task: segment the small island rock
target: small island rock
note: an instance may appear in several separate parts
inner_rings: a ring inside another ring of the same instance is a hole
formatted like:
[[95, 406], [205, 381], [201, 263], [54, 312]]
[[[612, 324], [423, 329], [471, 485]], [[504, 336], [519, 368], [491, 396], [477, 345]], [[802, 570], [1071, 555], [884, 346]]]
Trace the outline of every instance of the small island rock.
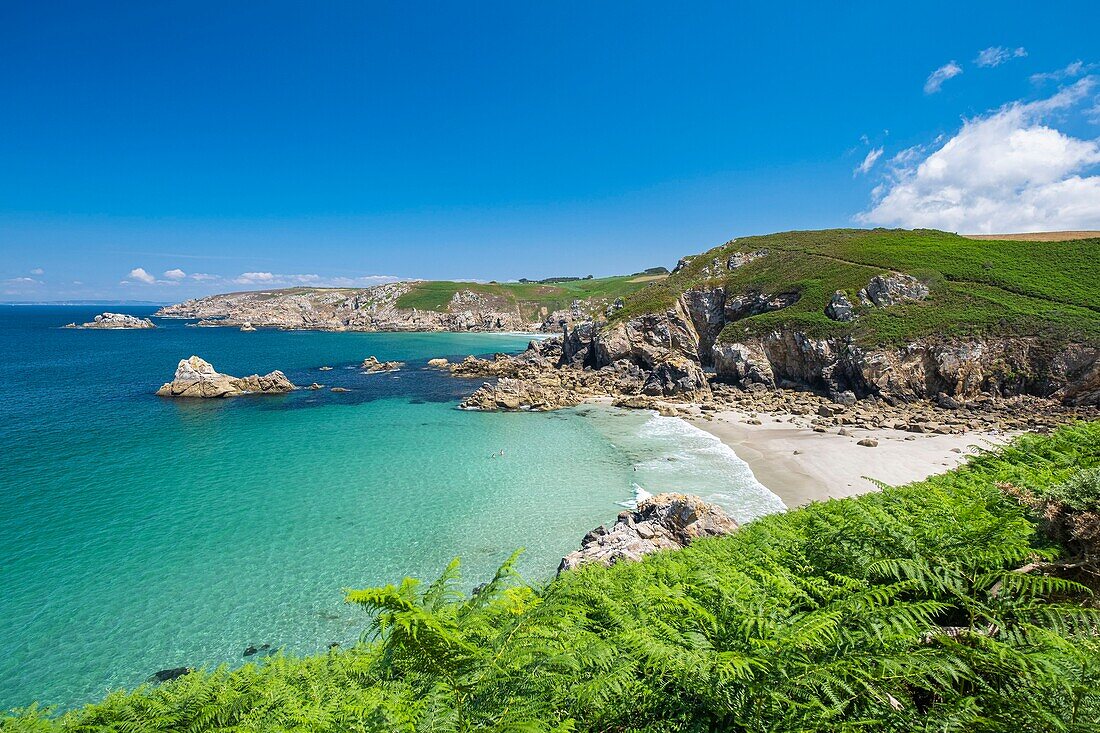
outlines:
[[157, 392], [157, 396], [175, 397], [217, 398], [253, 394], [279, 394], [289, 392], [296, 388], [282, 372], [277, 370], [262, 376], [254, 374], [243, 378], [235, 377], [217, 372], [211, 364], [196, 355], [180, 361], [172, 381], [164, 384]]
[[363, 361], [360, 367], [363, 371], [370, 373], [390, 372], [398, 370], [404, 366], [404, 362], [396, 361], [390, 361], [382, 362], [372, 355]]
[[149, 319], [126, 314], [106, 312], [96, 316], [94, 320], [80, 325], [73, 323], [67, 324], [64, 328], [97, 329], [105, 329], [117, 330], [128, 329], [133, 330], [154, 329], [158, 327]]

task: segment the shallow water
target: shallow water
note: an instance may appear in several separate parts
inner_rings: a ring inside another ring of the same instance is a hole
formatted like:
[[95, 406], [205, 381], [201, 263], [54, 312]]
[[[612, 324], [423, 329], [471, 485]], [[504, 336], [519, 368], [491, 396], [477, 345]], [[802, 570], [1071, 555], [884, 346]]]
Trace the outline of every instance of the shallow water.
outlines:
[[[343, 334], [192, 328], [179, 321], [160, 321], [156, 331], [73, 331], [56, 326], [92, 319], [95, 309], [71, 307], [1, 307], [0, 335], [6, 365], [0, 372], [0, 667], [0, 707], [33, 702], [69, 706], [97, 698], [110, 689], [134, 686], [161, 668], [241, 663], [246, 646], [268, 644], [291, 653], [314, 653], [332, 642], [353, 643], [364, 626], [363, 615], [342, 603], [342, 589], [397, 581], [407, 575], [433, 579], [453, 556], [461, 556], [468, 587], [484, 580], [515, 548], [526, 547], [520, 570], [532, 580], [546, 579], [587, 530], [614, 517], [640, 491], [686, 490], [721, 502], [740, 522], [783, 507], [724, 445], [681, 420], [594, 405], [553, 413], [485, 414], [454, 409], [459, 399], [481, 384], [424, 368], [428, 358], [522, 350], [529, 336], [493, 334]], [[201, 355], [222, 371], [240, 375], [282, 369], [296, 384], [320, 383], [352, 389], [209, 401], [159, 399], [152, 394], [191, 353]], [[353, 368], [368, 355], [409, 362], [399, 373], [367, 375]], [[125, 312], [148, 316], [152, 309], [124, 308]]]

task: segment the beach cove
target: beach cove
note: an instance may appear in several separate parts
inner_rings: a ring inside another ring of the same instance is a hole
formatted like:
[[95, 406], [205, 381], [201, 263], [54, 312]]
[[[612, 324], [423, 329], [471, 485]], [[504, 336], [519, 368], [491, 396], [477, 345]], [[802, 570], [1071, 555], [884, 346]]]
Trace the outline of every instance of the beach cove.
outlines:
[[[588, 529], [610, 520], [644, 492], [687, 491], [719, 504], [740, 522], [784, 508], [731, 450], [680, 419], [589, 403], [554, 413], [485, 414], [454, 409], [479, 383], [426, 367], [430, 357], [522, 351], [531, 334], [360, 334], [193, 328], [183, 322], [158, 320], [156, 330], [104, 331], [62, 329], [63, 324], [94, 319], [96, 308], [25, 306], [0, 310], [0, 335], [8, 357], [0, 419], [0, 555], [6, 592], [0, 604], [0, 688], [5, 708], [39, 701], [69, 707], [144, 681], [160, 669], [240, 664], [280, 649], [302, 655], [356, 642], [364, 626], [363, 612], [342, 604], [343, 589], [437, 576], [453, 557], [461, 556], [466, 587], [483, 582], [514, 549], [526, 548], [519, 568], [531, 582], [547, 578]], [[226, 400], [165, 400], [152, 394], [192, 352], [237, 375], [281, 369], [297, 384], [324, 383], [324, 390]], [[364, 374], [356, 367], [368, 356], [406, 361], [406, 367], [394, 373]], [[153, 309], [132, 308], [133, 315], [148, 317]]]

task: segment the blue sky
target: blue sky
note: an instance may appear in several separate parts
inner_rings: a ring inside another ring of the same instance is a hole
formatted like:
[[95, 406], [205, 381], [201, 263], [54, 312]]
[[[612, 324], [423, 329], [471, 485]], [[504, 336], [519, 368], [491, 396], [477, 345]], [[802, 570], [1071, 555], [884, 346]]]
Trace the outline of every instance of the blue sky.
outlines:
[[871, 225], [932, 226], [962, 231], [1100, 227], [1100, 33], [1100, 6], [1094, 3], [843, 4], [805, 3], [739, 8], [733, 3], [298, 3], [5, 3], [0, 14], [0, 299], [120, 298], [174, 300], [201, 293], [298, 283], [369, 284], [374, 276], [489, 279], [623, 273], [664, 264], [740, 235], [789, 229]]

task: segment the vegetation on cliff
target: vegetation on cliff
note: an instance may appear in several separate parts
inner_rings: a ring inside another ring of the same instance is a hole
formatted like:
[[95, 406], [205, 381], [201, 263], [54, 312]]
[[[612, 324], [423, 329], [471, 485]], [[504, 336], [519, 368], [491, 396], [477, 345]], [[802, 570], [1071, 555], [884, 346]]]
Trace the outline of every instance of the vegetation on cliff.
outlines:
[[444, 311], [459, 291], [470, 291], [494, 299], [499, 299], [503, 307], [515, 309], [530, 320], [536, 320], [547, 312], [569, 309], [573, 300], [613, 301], [634, 292], [662, 276], [636, 275], [572, 280], [561, 278], [551, 282], [482, 283], [440, 281], [422, 281], [414, 283], [408, 292], [396, 301], [397, 307], [436, 311]]
[[[720, 341], [737, 341], [750, 334], [781, 327], [823, 337], [849, 335], [863, 344], [896, 344], [934, 336], [1041, 336], [1050, 343], [1070, 340], [1100, 344], [1100, 239], [1048, 242], [993, 240], [974, 240], [938, 230], [808, 230], [740, 238], [689, 259], [665, 281], [656, 282], [629, 297], [616, 319], [667, 310], [685, 290], [722, 286], [730, 293], [797, 294], [797, 301], [779, 310], [756, 314], [727, 325]], [[927, 299], [880, 308], [861, 305], [857, 294], [874, 276], [896, 271], [917, 277], [931, 288]], [[855, 306], [855, 320], [845, 322], [830, 319], [824, 311], [836, 291], [843, 291]]]
[[1090, 731], [1100, 716], [1100, 613], [1089, 586], [1046, 571], [1066, 549], [1041, 532], [1045, 519], [1018, 498], [1026, 493], [1095, 506], [1097, 485], [1077, 478], [1100, 467], [1100, 423], [1078, 423], [1046, 437], [1030, 437], [973, 459], [961, 469], [911, 485], [767, 517], [728, 537], [698, 541], [687, 549], [650, 556], [642, 562], [569, 571], [544, 587], [531, 587], [515, 576], [511, 561], [470, 597], [459, 591], [458, 562], [426, 587], [415, 581], [348, 593], [372, 618], [364, 643], [353, 649], [305, 659], [276, 658], [234, 671], [197, 672], [161, 686], [111, 694], [103, 702], [54, 718], [35, 708], [6, 720], [0, 728], [25, 731], [162, 730], [460, 731], [465, 730], [722, 731]]

